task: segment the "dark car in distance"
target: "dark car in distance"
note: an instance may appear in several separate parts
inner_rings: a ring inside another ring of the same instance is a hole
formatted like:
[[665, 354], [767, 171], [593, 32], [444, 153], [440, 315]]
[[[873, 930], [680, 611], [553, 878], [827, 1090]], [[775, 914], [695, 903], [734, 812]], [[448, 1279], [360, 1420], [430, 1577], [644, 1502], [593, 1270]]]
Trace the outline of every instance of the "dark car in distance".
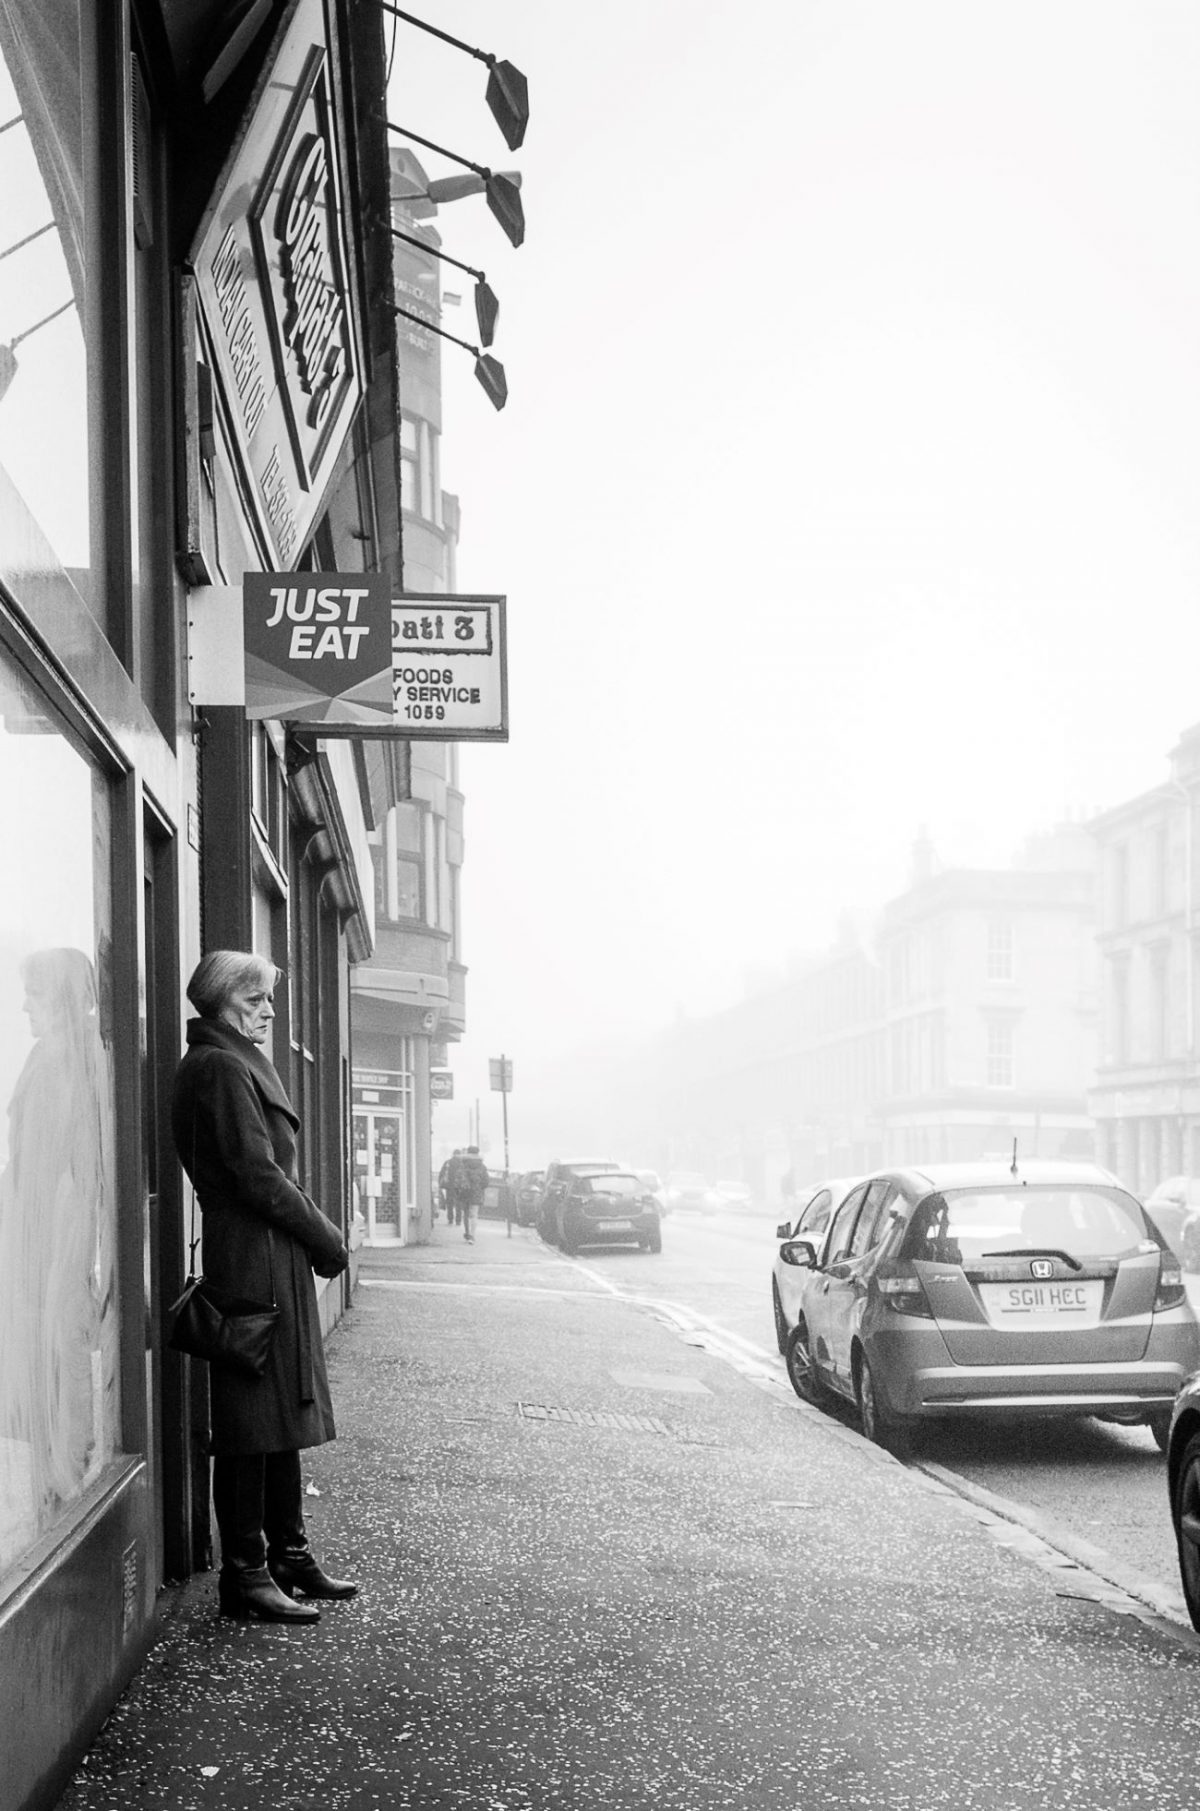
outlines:
[[539, 1235], [548, 1242], [555, 1244], [559, 1243], [557, 1213], [559, 1205], [572, 1179], [577, 1176], [620, 1171], [624, 1166], [613, 1159], [577, 1157], [568, 1159], [555, 1159], [548, 1164], [544, 1174], [542, 1189], [536, 1209], [535, 1222]]
[[634, 1172], [610, 1171], [572, 1177], [556, 1201], [553, 1241], [571, 1256], [586, 1246], [634, 1244], [646, 1252], [659, 1253], [662, 1247], [659, 1203]]

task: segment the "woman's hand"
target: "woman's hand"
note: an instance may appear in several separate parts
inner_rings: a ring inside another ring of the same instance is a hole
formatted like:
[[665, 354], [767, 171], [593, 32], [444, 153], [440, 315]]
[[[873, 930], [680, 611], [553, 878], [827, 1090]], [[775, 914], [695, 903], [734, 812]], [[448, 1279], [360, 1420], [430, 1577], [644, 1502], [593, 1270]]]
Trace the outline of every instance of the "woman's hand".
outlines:
[[311, 1267], [316, 1274], [324, 1278], [336, 1277], [347, 1269], [349, 1262], [349, 1251], [343, 1243], [335, 1255], [310, 1255]]

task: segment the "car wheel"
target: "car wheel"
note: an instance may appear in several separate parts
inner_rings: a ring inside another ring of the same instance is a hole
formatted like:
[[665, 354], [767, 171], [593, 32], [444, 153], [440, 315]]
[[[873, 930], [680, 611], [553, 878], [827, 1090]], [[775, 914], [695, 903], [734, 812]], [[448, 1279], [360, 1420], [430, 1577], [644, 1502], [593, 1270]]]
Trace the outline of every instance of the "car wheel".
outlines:
[[1193, 1434], [1184, 1449], [1178, 1468], [1172, 1502], [1172, 1514], [1177, 1539], [1181, 1579], [1184, 1595], [1193, 1625], [1200, 1630], [1200, 1434]]
[[656, 1226], [649, 1234], [646, 1244], [646, 1249], [653, 1254], [659, 1254], [662, 1250], [662, 1240], [661, 1229]]
[[776, 1281], [772, 1278], [772, 1306], [777, 1344], [780, 1354], [786, 1357], [789, 1334], [789, 1327], [782, 1308]]
[[1165, 1454], [1168, 1449], [1172, 1416], [1171, 1409], [1163, 1409], [1148, 1416], [1146, 1425], [1149, 1427], [1159, 1451]]
[[801, 1320], [788, 1339], [784, 1355], [789, 1379], [796, 1394], [803, 1401], [813, 1406], [823, 1407], [827, 1399], [826, 1387], [820, 1378], [812, 1357], [806, 1323]]
[[894, 1417], [881, 1400], [869, 1361], [864, 1353], [860, 1357], [857, 1378], [858, 1403], [863, 1434], [867, 1439], [891, 1452], [897, 1458], [903, 1460], [909, 1457], [912, 1447], [912, 1433], [908, 1426]]

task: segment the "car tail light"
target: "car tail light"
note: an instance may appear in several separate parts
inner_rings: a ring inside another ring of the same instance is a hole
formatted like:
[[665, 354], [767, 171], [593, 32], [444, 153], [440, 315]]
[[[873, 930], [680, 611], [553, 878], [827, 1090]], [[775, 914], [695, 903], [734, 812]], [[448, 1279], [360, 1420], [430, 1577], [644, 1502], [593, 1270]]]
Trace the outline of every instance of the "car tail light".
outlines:
[[916, 1276], [894, 1276], [878, 1279], [878, 1287], [881, 1295], [888, 1305], [897, 1312], [920, 1317], [932, 1318], [931, 1310], [920, 1281]]
[[1173, 1256], [1164, 1253], [1160, 1261], [1160, 1271], [1157, 1291], [1154, 1304], [1154, 1311], [1172, 1309], [1187, 1300], [1181, 1265]]

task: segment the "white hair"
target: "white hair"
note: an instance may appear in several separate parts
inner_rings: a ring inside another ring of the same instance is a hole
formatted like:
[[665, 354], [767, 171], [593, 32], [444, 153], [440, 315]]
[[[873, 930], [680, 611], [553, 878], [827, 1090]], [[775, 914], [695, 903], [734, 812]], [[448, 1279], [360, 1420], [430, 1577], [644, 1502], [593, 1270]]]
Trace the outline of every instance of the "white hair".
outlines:
[[273, 989], [282, 973], [272, 961], [254, 953], [231, 950], [213, 950], [202, 957], [187, 985], [187, 996], [202, 1017], [216, 1019], [234, 991], [247, 987], [260, 986], [268, 991]]

